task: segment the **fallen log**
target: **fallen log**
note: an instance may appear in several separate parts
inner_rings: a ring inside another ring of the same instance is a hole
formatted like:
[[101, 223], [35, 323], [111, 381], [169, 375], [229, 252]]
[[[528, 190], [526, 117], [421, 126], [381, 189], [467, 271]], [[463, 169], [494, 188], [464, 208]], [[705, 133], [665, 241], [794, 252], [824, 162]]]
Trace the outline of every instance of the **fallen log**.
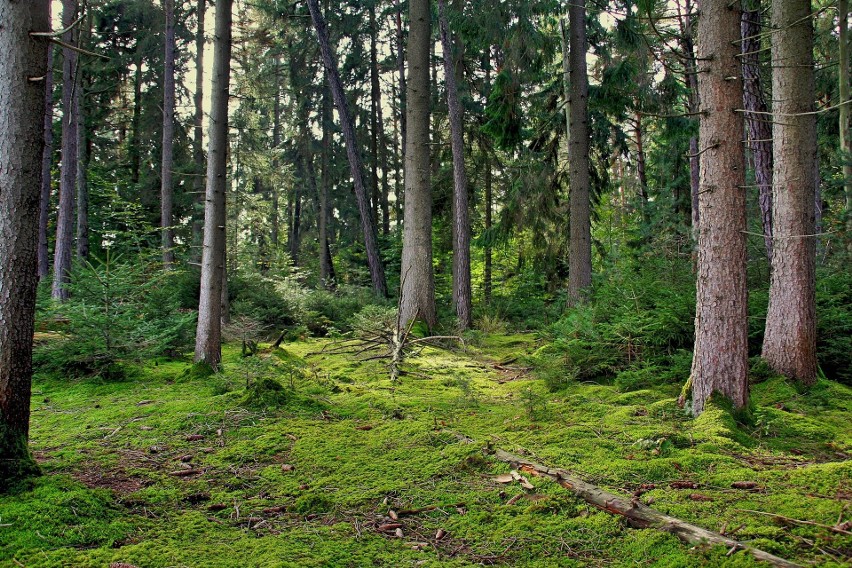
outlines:
[[549, 468], [502, 450], [496, 450], [494, 457], [510, 464], [516, 469], [534, 476], [546, 478], [557, 483], [592, 505], [604, 511], [625, 517], [631, 525], [637, 528], [653, 528], [674, 534], [681, 540], [692, 545], [708, 544], [727, 546], [731, 553], [741, 550], [748, 551], [757, 559], [779, 567], [788, 568], [801, 567], [799, 565], [748, 545], [662, 513], [631, 499], [616, 495], [584, 481], [561, 469]]

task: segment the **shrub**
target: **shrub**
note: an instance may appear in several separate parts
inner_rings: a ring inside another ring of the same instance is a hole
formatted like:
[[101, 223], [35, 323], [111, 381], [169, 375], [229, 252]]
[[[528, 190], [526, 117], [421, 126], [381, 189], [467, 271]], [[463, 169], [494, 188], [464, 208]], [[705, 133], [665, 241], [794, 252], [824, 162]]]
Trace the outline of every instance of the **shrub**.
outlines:
[[60, 371], [79, 376], [95, 374], [107, 378], [121, 378], [124, 373], [121, 363], [142, 361], [160, 355], [175, 355], [190, 345], [196, 314], [179, 309], [179, 299], [169, 293], [171, 280], [182, 277], [177, 271], [163, 271], [158, 265], [126, 261], [108, 254], [105, 258], [79, 262], [73, 269], [69, 286], [70, 299], [63, 303], [49, 303], [39, 315], [44, 320], [40, 327], [49, 327], [48, 322], [61, 322], [62, 339], [50, 342], [38, 348], [35, 355], [35, 363], [43, 368]]

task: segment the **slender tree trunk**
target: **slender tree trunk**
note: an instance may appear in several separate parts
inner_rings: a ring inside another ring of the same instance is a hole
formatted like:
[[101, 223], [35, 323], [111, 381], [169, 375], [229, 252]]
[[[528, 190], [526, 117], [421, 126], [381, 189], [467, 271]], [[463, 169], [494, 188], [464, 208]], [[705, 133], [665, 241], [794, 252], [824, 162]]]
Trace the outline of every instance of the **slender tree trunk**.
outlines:
[[174, 262], [173, 197], [174, 197], [173, 180], [173, 153], [175, 102], [175, 27], [174, 0], [164, 0], [164, 8], [166, 20], [166, 28], [164, 62], [164, 89], [162, 135], [161, 188], [161, 235], [162, 257], [164, 267], [169, 268]]
[[408, 61], [409, 77], [406, 96], [407, 136], [405, 159], [405, 190], [403, 243], [401, 269], [400, 325], [404, 330], [412, 320], [423, 320], [431, 330], [437, 321], [432, 260], [432, 215], [431, 206], [429, 129], [430, 121], [430, 73], [431, 17], [429, 0], [409, 0], [409, 12]]
[[331, 124], [331, 104], [328, 89], [324, 88], [322, 92], [322, 143], [320, 196], [319, 200], [320, 206], [318, 227], [320, 252], [320, 283], [327, 288], [332, 288], [334, 285], [332, 260], [328, 243], [328, 229], [329, 209], [328, 204], [330, 180]]
[[849, 11], [848, 0], [838, 0], [839, 42], [839, 96], [841, 104], [839, 112], [840, 147], [842, 152], [844, 184], [846, 203], [847, 229], [852, 233], [852, 140], [850, 140], [850, 109], [847, 103], [850, 99], [848, 17]]
[[[484, 174], [485, 198], [485, 208], [484, 217], [485, 231], [489, 237], [486, 241], [484, 253], [484, 296], [485, 304], [490, 306], [492, 297], [492, 247], [490, 243], [490, 234], [492, 226], [493, 197], [492, 190], [492, 162], [490, 148], [485, 148], [485, 170]], [[491, 88], [491, 56], [489, 47], [485, 59], [485, 72], [484, 95], [486, 101]], [[566, 127], [567, 125], [567, 111], [566, 113]], [[567, 103], [567, 92], [566, 90], [566, 105]], [[563, 53], [567, 56], [567, 51]]]
[[642, 216], [646, 224], [650, 224], [649, 205], [648, 184], [646, 172], [646, 163], [644, 145], [642, 119], [641, 114], [637, 112], [635, 118], [635, 129], [637, 149], [637, 171], [640, 187], [640, 195], [642, 202]]
[[[293, 206], [293, 213], [291, 222], [289, 244], [289, 251], [294, 267], [299, 265], [300, 236], [301, 222], [301, 207], [302, 193], [300, 185], [298, 184], [294, 187]], [[307, 177], [308, 175], [304, 165], [307, 160], [307, 156], [303, 155], [301, 157], [302, 165], [302, 184], [308, 185]]]
[[459, 326], [462, 331], [472, 326], [471, 272], [470, 263], [470, 230], [467, 179], [465, 166], [462, 107], [459, 99], [452, 45], [448, 28], [445, 4], [444, 0], [438, 0], [440, 32], [444, 63], [444, 71], [450, 127], [453, 159], [454, 201], [453, 280], [455, 306]]
[[564, 144], [565, 154], [565, 164], [567, 169], [568, 157], [568, 148], [570, 135], [571, 117], [570, 119], [571, 96], [570, 87], [571, 83], [570, 78], [570, 58], [569, 37], [567, 16], [560, 19], [560, 34], [562, 57], [563, 90], [564, 106], [565, 128], [565, 140]]
[[[687, 112], [693, 115], [699, 111], [699, 95], [697, 67], [695, 63], [695, 51], [693, 41], [692, 10], [692, 0], [686, 0], [681, 13], [681, 3], [677, 3], [679, 17], [681, 49], [686, 57], [685, 66], [685, 81], [688, 88], [687, 103]], [[690, 184], [691, 192], [693, 235], [696, 235], [699, 217], [699, 201], [700, 167], [698, 144], [698, 138], [691, 137], [689, 143]]]
[[370, 123], [371, 184], [373, 211], [373, 216], [378, 225], [381, 212], [381, 192], [379, 184], [379, 168], [380, 164], [379, 149], [379, 118], [381, 110], [379, 73], [378, 66], [377, 41], [378, 29], [375, 14], [376, 7], [372, 6], [369, 10], [370, 50], [370, 75], [371, 91], [370, 100], [371, 104]]
[[700, 74], [698, 84], [702, 112], [699, 137], [701, 147], [699, 168], [700, 174], [697, 275], [697, 290], [694, 355], [691, 376], [694, 412], [699, 415], [712, 394], [717, 392], [731, 400], [736, 409], [744, 407], [748, 400], [747, 363], [748, 357], [746, 265], [746, 229], [744, 180], [743, 123], [742, 115], [734, 111], [742, 102], [741, 66], [739, 62], [740, 12], [738, 3], [733, 5], [727, 0], [703, 0], [698, 26], [698, 57], [706, 71]]
[[816, 151], [816, 121], [814, 111], [813, 29], [810, 0], [775, 0], [771, 7], [772, 28], [785, 30], [773, 38], [772, 49], [773, 79], [773, 112], [776, 120], [773, 124], [774, 189], [773, 200], [774, 240], [769, 303], [762, 355], [773, 369], [808, 386], [816, 381], [815, 260], [814, 211]]
[[142, 71], [143, 63], [142, 38], [145, 31], [141, 29], [141, 26], [137, 26], [136, 35], [135, 57], [134, 62], [135, 67], [134, 80], [134, 86], [133, 109], [131, 121], [131, 139], [129, 151], [131, 171], [131, 181], [134, 186], [138, 184], [140, 177], [141, 159], [140, 148], [141, 144], [140, 139], [142, 95]]
[[[62, 127], [62, 144], [60, 194], [55, 249], [52, 297], [61, 301], [67, 300], [69, 294], [66, 286], [70, 277], [74, 229], [74, 197], [77, 168], [77, 128], [75, 91], [78, 87], [77, 78], [77, 54], [73, 49], [63, 48], [63, 76], [62, 99], [63, 110]], [[63, 0], [63, 11], [62, 20], [64, 29], [69, 28], [75, 21], [77, 10], [77, 0]], [[70, 46], [76, 46], [76, 31], [72, 29], [63, 35], [63, 41]]]
[[203, 140], [203, 97], [205, 32], [206, 0], [198, 0], [197, 7], [197, 25], [195, 41], [196, 55], [195, 63], [196, 67], [194, 98], [194, 109], [193, 124], [194, 128], [193, 143], [193, 157], [195, 164], [193, 182], [192, 248], [191, 259], [196, 263], [200, 263], [203, 240], [205, 179]]
[[399, 88], [398, 92], [399, 96], [399, 113], [402, 154], [403, 162], [406, 153], [407, 133], [406, 100], [407, 92], [405, 62], [405, 37], [403, 31], [402, 19], [403, 9], [400, 0], [395, 0], [396, 14], [395, 12], [396, 32], [396, 48]]
[[219, 367], [221, 360], [221, 325], [223, 292], [225, 277], [227, 163], [228, 141], [228, 109], [231, 45], [232, 0], [217, 0], [216, 7], [212, 94], [210, 119], [205, 209], [204, 241], [202, 254], [201, 285], [195, 352], [195, 361], [206, 363], [215, 369]]
[[568, 290], [570, 303], [574, 305], [582, 301], [591, 284], [591, 240], [589, 134], [588, 113], [588, 82], [586, 58], [587, 49], [585, 19], [586, 15], [585, 0], [575, 0], [568, 8], [570, 21], [569, 60], [571, 75], [570, 86], [571, 98], [570, 111], [569, 170], [570, 182], [570, 232], [569, 281]]
[[369, 201], [363, 179], [363, 166], [356, 139], [354, 125], [332, 50], [329, 43], [327, 27], [316, 0], [307, 0], [308, 5], [317, 34], [330, 88], [339, 114], [357, 200], [368, 263], [374, 292], [380, 296], [387, 296], [387, 288], [384, 270], [378, 248], [375, 222], [371, 214]]
[[48, 229], [50, 213], [51, 185], [51, 173], [53, 161], [53, 89], [54, 85], [53, 72], [54, 50], [51, 44], [47, 46], [47, 72], [45, 76], [45, 105], [43, 130], [45, 139], [42, 162], [39, 228], [38, 263], [38, 276], [40, 280], [48, 276], [50, 269], [50, 263], [48, 241]]
[[77, 142], [76, 140], [77, 155], [75, 176], [77, 189], [76, 200], [76, 255], [78, 259], [87, 259], [89, 255], [89, 195], [87, 170], [88, 164], [88, 146], [85, 116], [86, 117], [83, 73], [78, 71], [77, 87], [75, 91], [76, 126]]
[[[273, 149], [277, 155], [281, 141], [281, 79], [280, 75], [281, 71], [281, 62], [280, 57], [276, 57], [275, 62], [275, 92], [273, 106]], [[279, 243], [280, 223], [279, 206], [279, 198], [280, 194], [278, 184], [274, 182], [271, 188], [271, 239], [273, 250], [277, 251]], [[277, 171], [279, 167], [279, 162], [277, 156], [273, 161], [273, 168]]]
[[7, 491], [24, 478], [38, 473], [38, 467], [29, 452], [28, 445], [32, 368], [32, 358], [37, 270], [39, 211], [44, 137], [45, 74], [51, 72], [46, 66], [49, 40], [29, 37], [29, 31], [50, 31], [49, 1], [44, 0], [0, 3], [0, 83], [3, 87], [0, 91], [0, 260], [0, 389], [0, 493]]
[[760, 9], [743, 11], [741, 31], [742, 39], [742, 64], [744, 83], [744, 110], [749, 111], [744, 114], [747, 128], [747, 133], [759, 203], [764, 240], [767, 257], [771, 263], [772, 255], [772, 129], [761, 81], [759, 56], [762, 31]]

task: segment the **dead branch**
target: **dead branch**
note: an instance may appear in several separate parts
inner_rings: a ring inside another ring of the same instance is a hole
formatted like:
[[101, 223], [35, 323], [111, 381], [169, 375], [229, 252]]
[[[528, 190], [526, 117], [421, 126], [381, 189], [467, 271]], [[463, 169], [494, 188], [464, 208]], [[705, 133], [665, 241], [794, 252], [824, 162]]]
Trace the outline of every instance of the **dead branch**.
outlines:
[[713, 545], [719, 544], [728, 547], [731, 551], [744, 550], [749, 552], [757, 559], [779, 567], [788, 568], [799, 567], [799, 565], [748, 545], [659, 512], [634, 500], [616, 495], [584, 481], [564, 470], [549, 468], [502, 450], [496, 450], [495, 457], [530, 475], [546, 478], [557, 483], [592, 505], [604, 511], [625, 517], [631, 525], [637, 528], [654, 528], [673, 534], [686, 543], [696, 545], [705, 543]]

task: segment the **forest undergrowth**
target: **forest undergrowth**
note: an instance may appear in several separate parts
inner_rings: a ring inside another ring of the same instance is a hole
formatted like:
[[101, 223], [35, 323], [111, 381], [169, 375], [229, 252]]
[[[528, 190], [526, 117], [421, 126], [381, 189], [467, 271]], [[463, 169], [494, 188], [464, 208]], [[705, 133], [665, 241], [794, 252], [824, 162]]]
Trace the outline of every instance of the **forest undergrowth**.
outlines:
[[334, 339], [297, 339], [244, 358], [238, 345], [225, 346], [224, 372], [209, 376], [186, 362], [154, 360], [130, 369], [122, 379], [35, 377], [31, 445], [44, 473], [27, 492], [0, 498], [0, 565], [5, 566], [191, 566], [622, 566], [651, 563], [662, 566], [757, 566], [747, 553], [717, 548], [689, 548], [664, 531], [631, 529], [619, 518], [591, 507], [554, 483], [536, 477], [506, 483], [509, 466], [491, 456], [488, 450], [505, 449], [551, 467], [563, 468], [598, 486], [803, 565], [843, 566], [852, 559], [852, 424], [852, 393], [847, 386], [823, 379], [805, 394], [780, 377], [754, 374], [752, 415], [741, 424], [716, 404], [695, 420], [676, 404], [679, 385], [575, 379], [554, 383], [552, 369], [540, 368], [542, 342], [531, 334], [481, 333], [463, 346], [429, 347], [406, 361], [406, 375], [391, 383], [385, 361], [329, 352]]

